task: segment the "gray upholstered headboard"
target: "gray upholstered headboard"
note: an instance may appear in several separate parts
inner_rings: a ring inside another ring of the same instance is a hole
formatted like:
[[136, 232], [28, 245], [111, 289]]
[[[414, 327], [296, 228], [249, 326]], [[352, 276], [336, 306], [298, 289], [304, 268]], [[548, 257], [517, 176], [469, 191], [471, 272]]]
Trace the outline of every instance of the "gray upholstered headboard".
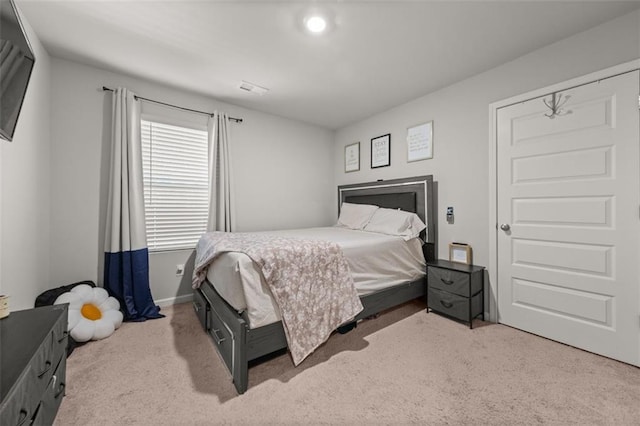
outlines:
[[338, 186], [338, 211], [343, 202], [358, 204], [371, 204], [386, 208], [400, 209], [415, 213], [423, 220], [427, 227], [422, 237], [428, 246], [427, 251], [433, 251], [428, 257], [435, 257], [436, 237], [436, 223], [434, 198], [434, 184], [432, 175], [414, 177], [356, 184]]

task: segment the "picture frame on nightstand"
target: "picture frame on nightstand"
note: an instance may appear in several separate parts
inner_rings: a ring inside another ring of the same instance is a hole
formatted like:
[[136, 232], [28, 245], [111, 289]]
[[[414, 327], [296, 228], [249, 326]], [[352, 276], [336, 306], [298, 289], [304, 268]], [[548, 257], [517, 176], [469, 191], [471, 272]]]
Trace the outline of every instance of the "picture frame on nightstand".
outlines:
[[449, 243], [449, 261], [472, 265], [472, 250], [470, 245], [462, 243], [454, 243]]

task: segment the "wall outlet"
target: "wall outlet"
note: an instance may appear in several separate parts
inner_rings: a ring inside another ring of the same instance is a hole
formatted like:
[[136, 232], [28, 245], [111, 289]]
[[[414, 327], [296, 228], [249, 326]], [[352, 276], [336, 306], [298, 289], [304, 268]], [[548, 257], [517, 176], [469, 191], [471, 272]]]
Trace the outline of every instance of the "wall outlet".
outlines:
[[184, 264], [177, 264], [176, 269], [176, 276], [183, 276], [184, 274]]

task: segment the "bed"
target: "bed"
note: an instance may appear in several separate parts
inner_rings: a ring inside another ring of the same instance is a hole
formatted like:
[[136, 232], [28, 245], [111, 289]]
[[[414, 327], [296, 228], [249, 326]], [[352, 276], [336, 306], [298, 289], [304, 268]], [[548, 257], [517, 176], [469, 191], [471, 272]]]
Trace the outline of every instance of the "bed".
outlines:
[[[204, 329], [211, 337], [219, 354], [230, 372], [237, 391], [241, 394], [247, 390], [249, 363], [271, 353], [288, 348], [287, 336], [276, 305], [271, 301], [272, 306], [269, 310], [268, 295], [239, 290], [237, 285], [225, 285], [258, 274], [249, 263], [240, 278], [237, 266], [248, 261], [240, 254], [230, 253], [226, 257], [218, 259], [212, 268], [216, 272], [207, 271], [207, 279], [193, 292], [193, 307]], [[416, 177], [338, 186], [338, 209], [343, 203], [378, 206], [387, 209], [398, 209], [416, 214], [427, 226], [420, 234], [421, 243], [417, 246], [426, 261], [436, 259], [434, 188], [432, 176]], [[426, 277], [410, 268], [405, 275], [401, 269], [396, 267], [387, 278], [393, 285], [389, 286], [374, 280], [357, 279], [359, 283], [366, 282], [364, 288], [358, 288], [358, 295], [363, 309], [347, 324], [342, 324], [342, 330], [347, 330], [360, 320], [416, 298], [425, 297], [426, 289]], [[345, 251], [358, 251], [343, 241], [351, 241], [352, 235], [341, 230], [320, 228], [305, 231], [317, 235], [327, 235], [341, 239]], [[365, 257], [358, 259], [359, 271], [351, 263], [350, 267], [356, 275], [366, 276], [367, 268], [377, 268], [376, 264], [359, 261]], [[252, 298], [262, 298], [267, 301], [264, 309], [249, 309]], [[384, 243], [384, 239], [370, 236], [364, 236], [368, 244]], [[280, 231], [286, 235], [296, 235], [297, 231]], [[416, 250], [410, 247], [416, 241], [408, 241], [409, 250]], [[390, 252], [397, 252], [398, 248], [392, 248]], [[353, 238], [359, 243], [361, 238]]]

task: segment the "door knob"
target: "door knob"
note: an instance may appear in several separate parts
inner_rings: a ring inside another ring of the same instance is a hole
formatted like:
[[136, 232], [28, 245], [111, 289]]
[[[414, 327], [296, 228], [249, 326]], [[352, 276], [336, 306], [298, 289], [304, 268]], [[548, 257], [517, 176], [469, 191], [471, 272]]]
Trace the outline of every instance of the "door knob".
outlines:
[[510, 229], [510, 225], [508, 224], [501, 224], [500, 227], [501, 230], [505, 231], [509, 231]]

